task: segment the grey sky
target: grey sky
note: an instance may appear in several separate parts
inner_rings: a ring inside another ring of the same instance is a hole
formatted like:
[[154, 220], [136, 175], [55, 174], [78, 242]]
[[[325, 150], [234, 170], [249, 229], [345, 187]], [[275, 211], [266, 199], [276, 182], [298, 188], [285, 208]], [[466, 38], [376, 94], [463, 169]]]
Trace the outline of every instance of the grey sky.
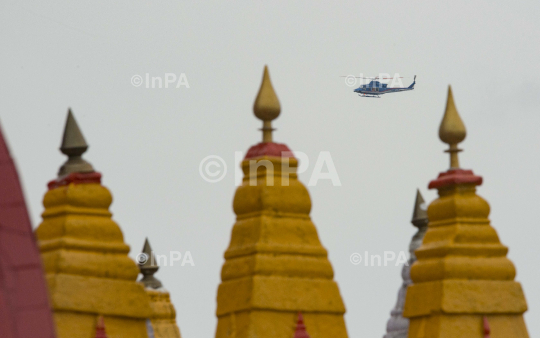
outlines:
[[[448, 156], [436, 135], [445, 105], [447, 84], [452, 84], [457, 107], [469, 132], [460, 156], [462, 166], [484, 177], [484, 185], [477, 190], [492, 205], [491, 219], [518, 270], [517, 280], [522, 283], [529, 306], [526, 318], [531, 337], [540, 335], [540, 316], [538, 207], [540, 186], [539, 168], [540, 80], [540, 1], [501, 2], [479, 1], [346, 1], [339, 4], [308, 1], [270, 2], [120, 1], [0, 1], [0, 34], [1, 40], [0, 119], [21, 175], [34, 226], [38, 226], [47, 182], [54, 178], [65, 157], [58, 151], [67, 109], [70, 105], [90, 146], [85, 158], [103, 175], [103, 183], [114, 193], [112, 211], [136, 257], [147, 234], [156, 252], [191, 251], [196, 267], [163, 267], [157, 275], [171, 292], [183, 338], [214, 336], [217, 285], [234, 218], [231, 205], [234, 194], [234, 151], [245, 151], [260, 140], [259, 123], [251, 109], [266, 63], [282, 106], [273, 139], [310, 156], [310, 168], [299, 177], [307, 185], [319, 151], [330, 151], [343, 186], [334, 188], [327, 180], [309, 188], [313, 202], [312, 217], [330, 257], [347, 308], [346, 323], [351, 337], [381, 337], [401, 283], [400, 267], [368, 267], [351, 265], [348, 257], [355, 252], [382, 255], [385, 250], [405, 251], [415, 228], [409, 224], [417, 186], [428, 202], [435, 198], [435, 192], [426, 190], [428, 182], [448, 167]], [[376, 100], [357, 97], [339, 75], [376, 75], [381, 72], [402, 74], [406, 86], [418, 75], [415, 91], [391, 94]], [[185, 73], [191, 88], [146, 89], [129, 84], [133, 74], [156, 76]], [[219, 183], [209, 184], [198, 175], [199, 162], [210, 154], [225, 158], [229, 174]]]

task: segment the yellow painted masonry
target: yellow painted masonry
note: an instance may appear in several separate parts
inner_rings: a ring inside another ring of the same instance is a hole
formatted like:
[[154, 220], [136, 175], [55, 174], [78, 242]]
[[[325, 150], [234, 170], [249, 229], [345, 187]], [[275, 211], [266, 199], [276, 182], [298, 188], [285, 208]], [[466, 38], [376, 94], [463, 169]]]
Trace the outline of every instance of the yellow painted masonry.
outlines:
[[111, 218], [111, 214], [108, 209], [112, 201], [112, 197], [109, 191], [98, 183], [87, 183], [71, 184], [49, 190], [44, 197], [43, 221], [35, 231], [44, 264], [58, 337], [63, 338], [93, 338], [95, 333], [97, 317], [103, 314], [108, 338], [147, 338], [146, 320], [151, 314], [149, 299], [142, 285], [136, 282], [139, 270], [135, 263], [128, 256], [129, 246], [124, 243], [123, 235], [119, 227]]
[[[459, 178], [455, 183], [438, 186], [439, 198], [432, 202], [428, 209], [429, 226], [421, 247], [416, 251], [417, 261], [411, 268], [411, 277], [414, 284], [408, 288], [403, 316], [410, 318], [409, 338], [430, 338], [483, 337], [483, 316], [487, 317], [491, 331], [491, 338], [529, 338], [522, 314], [528, 309], [520, 283], [513, 281], [516, 273], [513, 263], [506, 257], [508, 249], [500, 243], [497, 233], [490, 223], [488, 217], [490, 209], [488, 204], [484, 199], [477, 195], [475, 186], [481, 182], [481, 178], [459, 169], [455, 172], [470, 183], [460, 183]], [[479, 179], [475, 183], [471, 183], [475, 178]]]
[[[222, 281], [218, 289], [217, 302], [218, 325], [215, 338], [262, 338], [293, 337], [298, 311], [303, 313], [307, 330], [312, 338], [346, 338], [347, 334], [344, 319], [345, 308], [337, 284], [333, 279], [333, 269], [327, 258], [327, 252], [320, 243], [316, 229], [310, 218], [311, 202], [308, 191], [302, 183], [298, 181], [296, 172], [298, 163], [295, 158], [283, 158], [263, 155], [241, 162], [244, 175], [242, 184], [236, 191], [233, 207], [238, 219], [233, 228], [230, 244], [225, 254], [225, 261], [221, 274]], [[290, 173], [289, 180], [281, 174], [286, 172]], [[252, 168], [258, 168], [250, 171], [250, 160]]]
[[146, 293], [149, 295], [152, 312], [150, 319], [155, 338], [181, 338], [180, 331], [176, 322], [176, 311], [171, 301], [169, 292], [161, 290], [154, 290], [146, 287]]

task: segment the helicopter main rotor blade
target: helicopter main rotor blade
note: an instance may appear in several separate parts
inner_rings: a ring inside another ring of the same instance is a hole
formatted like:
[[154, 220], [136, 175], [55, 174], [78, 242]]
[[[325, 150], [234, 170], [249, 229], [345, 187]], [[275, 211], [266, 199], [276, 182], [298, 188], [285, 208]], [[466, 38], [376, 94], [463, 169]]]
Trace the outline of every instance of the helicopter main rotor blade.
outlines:
[[339, 76], [342, 77], [348, 77], [367, 79], [387, 79], [402, 78], [406, 78], [404, 77], [391, 77], [387, 78], [371, 77], [359, 77], [348, 75], [346, 76]]
[[[375, 79], [372, 77], [355, 77], [355, 75], [354, 78], [358, 78], [371, 79]], [[339, 76], [342, 77], [353, 77], [353, 76], [347, 75], [349, 76]]]

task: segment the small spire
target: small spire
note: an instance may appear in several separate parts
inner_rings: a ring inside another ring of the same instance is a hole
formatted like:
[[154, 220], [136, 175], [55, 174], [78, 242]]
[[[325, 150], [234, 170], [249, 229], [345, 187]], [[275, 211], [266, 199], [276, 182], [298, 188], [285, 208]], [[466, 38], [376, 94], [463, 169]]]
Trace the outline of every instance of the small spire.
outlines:
[[143, 276], [139, 282], [144, 284], [145, 287], [149, 288], [158, 289], [162, 287], [162, 283], [156, 278], [153, 275], [158, 271], [159, 267], [155, 259], [153, 251], [147, 238], [146, 237], [142, 252], [137, 258], [139, 267], [139, 268]]
[[62, 142], [60, 149], [62, 153], [68, 156], [68, 160], [62, 165], [57, 175], [60, 177], [73, 173], [89, 173], [94, 172], [93, 166], [82, 158], [82, 154], [85, 153], [88, 147], [80, 129], [72, 113], [71, 109], [68, 109], [68, 113], [65, 126]]
[[98, 322], [97, 322], [95, 338], [108, 338], [106, 334], [104, 319], [102, 315], [101, 314], [98, 318]]
[[441, 123], [439, 131], [439, 138], [445, 143], [449, 144], [449, 149], [444, 152], [450, 152], [450, 168], [453, 169], [459, 168], [458, 152], [463, 151], [457, 148], [458, 144], [464, 140], [466, 136], [466, 129], [464, 124], [457, 111], [453, 98], [451, 87], [450, 85], [448, 88], [448, 94], [446, 110]]
[[269, 143], [273, 142], [272, 137], [272, 131], [274, 130], [271, 125], [271, 121], [275, 119], [279, 116], [281, 109], [280, 104], [271, 82], [267, 66], [265, 65], [262, 82], [258, 94], [254, 103], [253, 110], [256, 117], [263, 121], [263, 128], [261, 129], [263, 132], [263, 143]]
[[306, 328], [303, 321], [303, 317], [301, 312], [298, 313], [298, 318], [297, 325], [295, 331], [294, 337], [292, 338], [310, 338], [309, 334], [307, 333]]
[[426, 225], [428, 221], [427, 209], [427, 206], [421, 194], [419, 189], [417, 189], [416, 199], [411, 222], [414, 225], [418, 227], [422, 226], [425, 222]]

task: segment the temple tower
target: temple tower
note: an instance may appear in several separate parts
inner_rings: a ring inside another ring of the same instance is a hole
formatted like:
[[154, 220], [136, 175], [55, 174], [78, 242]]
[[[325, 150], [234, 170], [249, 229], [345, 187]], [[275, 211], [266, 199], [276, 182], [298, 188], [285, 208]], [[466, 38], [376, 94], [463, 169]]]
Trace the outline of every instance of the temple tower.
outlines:
[[59, 338], [87, 338], [96, 336], [96, 325], [98, 318], [102, 315], [108, 338], [147, 338], [146, 321], [151, 312], [148, 298], [142, 285], [136, 282], [139, 271], [135, 262], [128, 257], [129, 246], [124, 243], [123, 235], [119, 227], [111, 218], [111, 214], [108, 209], [113, 200], [109, 190], [101, 185], [101, 174], [94, 171], [93, 167], [83, 159], [82, 155], [88, 147], [71, 111], [68, 114], [61, 150], [69, 158], [59, 171], [58, 178], [50, 182], [43, 202], [45, 209], [42, 215], [43, 221], [36, 230], [38, 244], [44, 264], [49, 293]]
[[337, 284], [333, 279], [333, 269], [327, 258], [327, 251], [322, 247], [315, 227], [309, 216], [311, 203], [308, 191], [298, 179], [296, 173], [298, 162], [286, 145], [273, 142], [271, 121], [280, 115], [280, 105], [271, 83], [267, 68], [265, 66], [262, 83], [254, 105], [254, 113], [263, 123], [263, 142], [251, 147], [242, 163], [244, 177], [241, 185], [236, 192], [233, 205], [237, 220], [233, 228], [229, 246], [225, 253], [225, 262], [221, 272], [222, 281], [218, 289], [216, 314], [219, 319], [215, 338], [270, 338], [294, 336], [298, 312], [302, 313], [311, 338], [347, 338], [344, 317], [345, 309]]
[[0, 127], [0, 338], [55, 338], [55, 333], [53, 320], [47, 293], [47, 289], [41, 259], [32, 229], [17, 171]]
[[429, 183], [429, 188], [438, 190], [439, 197], [428, 206], [429, 225], [421, 247], [416, 251], [417, 261], [411, 268], [411, 276], [413, 283], [407, 290], [404, 315], [410, 319], [409, 338], [429, 338], [484, 337], [486, 324], [492, 338], [529, 338], [522, 314], [528, 309], [520, 283], [514, 281], [516, 272], [513, 264], [506, 256], [508, 248], [501, 244], [495, 230], [490, 224], [488, 217], [490, 210], [488, 203], [476, 193], [476, 187], [482, 183], [482, 177], [474, 175], [472, 171], [459, 168], [458, 145], [466, 136], [465, 127], [455, 107], [451, 89], [449, 88], [447, 106], [439, 131], [440, 139], [449, 145], [450, 161], [450, 169]]
[[412, 284], [412, 281], [410, 275], [410, 270], [415, 261], [416, 261], [415, 250], [419, 248], [421, 244], [428, 226], [427, 207], [419, 190], [417, 190], [416, 198], [411, 222], [418, 230], [413, 237], [409, 245], [409, 249], [410, 257], [406, 265], [403, 266], [402, 271], [402, 276], [403, 282], [401, 287], [398, 292], [398, 299], [394, 308], [391, 312], [391, 317], [387, 323], [387, 332], [384, 336], [384, 338], [408, 338], [409, 319], [403, 317], [403, 309], [408, 286]]
[[147, 322], [148, 334], [149, 338], [181, 338], [180, 331], [176, 322], [176, 311], [171, 301], [169, 292], [165, 290], [161, 282], [153, 275], [158, 271], [159, 267], [152, 249], [147, 238], [143, 247], [142, 253], [138, 256], [139, 260], [139, 267], [143, 276], [138, 282], [145, 286], [145, 290], [150, 299], [150, 304], [152, 312]]

